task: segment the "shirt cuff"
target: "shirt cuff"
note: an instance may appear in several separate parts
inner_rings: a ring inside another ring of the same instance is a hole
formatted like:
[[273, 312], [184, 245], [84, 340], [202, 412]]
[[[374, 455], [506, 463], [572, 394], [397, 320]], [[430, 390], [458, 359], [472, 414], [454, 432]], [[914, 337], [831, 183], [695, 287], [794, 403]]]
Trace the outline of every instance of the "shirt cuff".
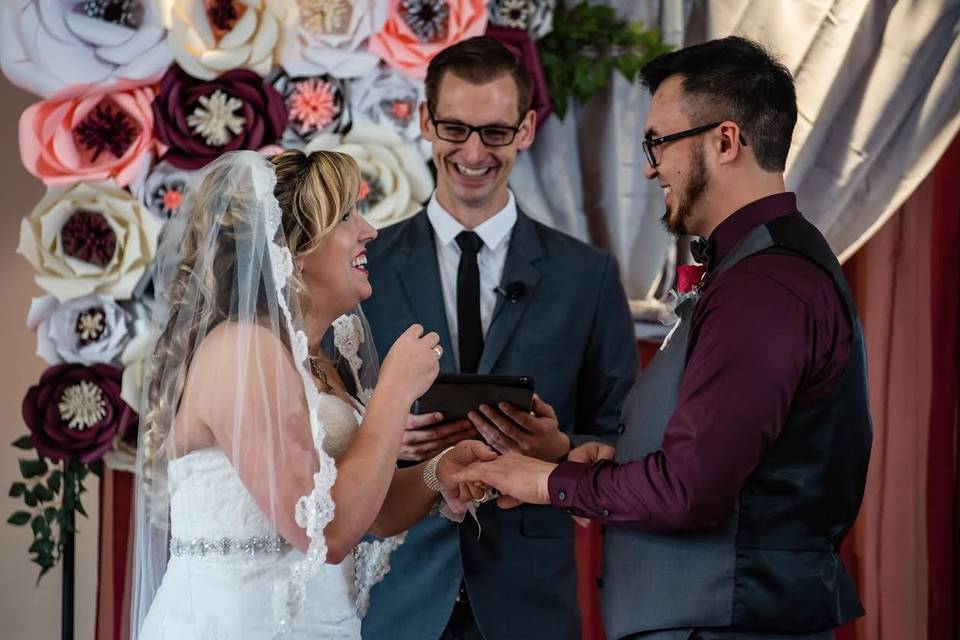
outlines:
[[553, 507], [573, 508], [578, 484], [582, 476], [591, 468], [587, 464], [575, 462], [563, 462], [558, 464], [548, 477], [548, 493]]

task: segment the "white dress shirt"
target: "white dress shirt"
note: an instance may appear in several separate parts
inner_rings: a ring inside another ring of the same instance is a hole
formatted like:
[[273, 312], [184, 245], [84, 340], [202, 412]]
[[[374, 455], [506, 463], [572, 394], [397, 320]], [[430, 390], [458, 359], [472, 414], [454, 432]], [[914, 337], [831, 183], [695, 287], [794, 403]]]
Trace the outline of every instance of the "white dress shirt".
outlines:
[[[504, 208], [472, 230], [481, 238], [483, 244], [477, 256], [480, 279], [480, 310], [482, 331], [486, 337], [498, 296], [495, 290], [500, 286], [512, 230], [517, 219], [517, 210], [513, 192], [508, 192], [508, 201]], [[457, 276], [461, 251], [455, 240], [459, 233], [467, 229], [440, 205], [434, 193], [427, 206], [427, 215], [435, 234], [435, 243], [447, 323], [455, 360], [459, 369], [458, 326], [457, 309]]]

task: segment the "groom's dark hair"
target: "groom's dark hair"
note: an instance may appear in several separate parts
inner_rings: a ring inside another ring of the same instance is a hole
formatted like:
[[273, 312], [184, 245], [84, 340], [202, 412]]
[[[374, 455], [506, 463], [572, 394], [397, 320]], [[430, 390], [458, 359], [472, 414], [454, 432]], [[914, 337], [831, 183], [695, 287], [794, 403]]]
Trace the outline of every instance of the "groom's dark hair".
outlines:
[[683, 107], [695, 125], [730, 119], [738, 124], [760, 167], [767, 171], [783, 172], [797, 118], [797, 101], [793, 79], [788, 69], [757, 43], [741, 37], [730, 36], [677, 50], [658, 57], [643, 67], [640, 73], [640, 82], [654, 94], [663, 81], [674, 75], [681, 76], [685, 103]]
[[512, 75], [517, 88], [519, 116], [524, 116], [531, 107], [533, 88], [530, 73], [522, 63], [507, 49], [495, 39], [485, 36], [477, 36], [459, 42], [444, 49], [431, 59], [427, 69], [425, 84], [426, 99], [431, 111], [435, 110], [441, 82], [445, 74], [449, 72], [470, 83], [480, 85], [493, 81], [505, 74]]

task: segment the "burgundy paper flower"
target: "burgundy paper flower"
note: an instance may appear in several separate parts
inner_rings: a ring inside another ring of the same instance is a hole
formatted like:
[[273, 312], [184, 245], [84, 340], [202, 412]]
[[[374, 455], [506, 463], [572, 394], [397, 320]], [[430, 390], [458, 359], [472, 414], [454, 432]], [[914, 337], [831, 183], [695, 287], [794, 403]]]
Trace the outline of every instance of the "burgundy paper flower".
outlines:
[[492, 24], [488, 24], [485, 35], [495, 39], [511, 52], [528, 70], [533, 81], [533, 101], [531, 107], [536, 113], [536, 126], [538, 131], [552, 111], [548, 87], [538, 51], [528, 32], [523, 29], [505, 27]]
[[99, 364], [88, 367], [76, 364], [62, 364], [48, 368], [42, 375], [38, 384], [30, 388], [22, 403], [22, 416], [29, 429], [34, 446], [41, 455], [56, 460], [72, 459], [84, 463], [96, 461], [112, 448], [114, 436], [123, 436], [133, 429], [137, 421], [137, 414], [120, 399], [122, 371], [109, 365]]
[[158, 94], [153, 104], [156, 136], [171, 147], [163, 158], [178, 168], [190, 170], [199, 169], [226, 152], [241, 149], [256, 149], [277, 142], [286, 127], [288, 119], [283, 99], [277, 91], [254, 72], [244, 69], [231, 70], [211, 81], [204, 81], [191, 77], [175, 65], [170, 68], [161, 81]]

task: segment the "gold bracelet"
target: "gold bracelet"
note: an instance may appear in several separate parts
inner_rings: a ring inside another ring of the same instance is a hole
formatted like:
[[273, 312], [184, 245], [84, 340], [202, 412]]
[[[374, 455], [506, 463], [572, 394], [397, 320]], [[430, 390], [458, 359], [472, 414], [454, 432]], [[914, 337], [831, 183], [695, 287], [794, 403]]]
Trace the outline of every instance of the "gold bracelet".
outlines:
[[436, 470], [441, 458], [455, 447], [451, 446], [429, 460], [423, 470], [422, 475], [424, 483], [431, 491], [442, 492], [444, 488], [442, 484], [437, 477]]

